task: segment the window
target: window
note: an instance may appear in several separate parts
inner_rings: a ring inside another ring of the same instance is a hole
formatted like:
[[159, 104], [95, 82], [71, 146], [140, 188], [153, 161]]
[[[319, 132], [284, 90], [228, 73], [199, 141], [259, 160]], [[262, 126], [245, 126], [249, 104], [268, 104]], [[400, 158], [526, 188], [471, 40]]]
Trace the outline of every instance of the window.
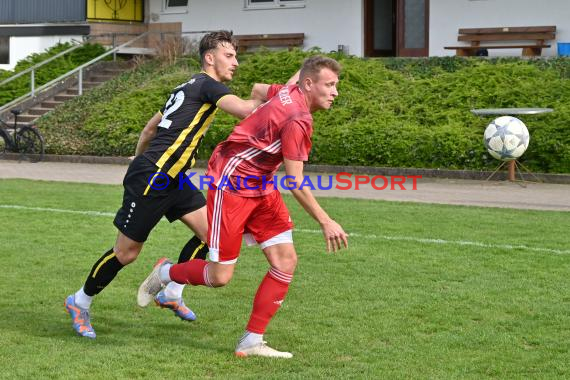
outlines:
[[163, 0], [163, 12], [166, 13], [187, 13], [188, 0]]
[[169, 11], [186, 11], [187, 6], [188, 4], [188, 0], [164, 0], [164, 10]]
[[294, 8], [305, 7], [305, 0], [245, 0], [245, 9], [260, 9], [281, 8]]
[[166, 0], [166, 6], [167, 8], [172, 7], [186, 7], [188, 3], [188, 0]]

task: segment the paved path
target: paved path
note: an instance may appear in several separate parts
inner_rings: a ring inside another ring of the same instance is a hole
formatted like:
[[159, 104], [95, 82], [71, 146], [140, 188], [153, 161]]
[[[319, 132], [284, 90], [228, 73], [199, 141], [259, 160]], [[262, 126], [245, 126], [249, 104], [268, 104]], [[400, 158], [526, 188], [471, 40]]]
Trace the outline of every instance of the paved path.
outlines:
[[[333, 196], [396, 201], [403, 201], [510, 208], [570, 211], [570, 185], [534, 183], [525, 183], [526, 188], [519, 184], [506, 181], [490, 181], [454, 180], [435, 178], [423, 178], [417, 180], [416, 190], [412, 190], [413, 182], [409, 178], [404, 184], [405, 191], [396, 185], [392, 191], [390, 183], [385, 190], [376, 190], [369, 184], [361, 185], [355, 191], [354, 180], [350, 190], [336, 190], [335, 172], [333, 178], [333, 188], [329, 190], [314, 190], [315, 195], [319, 197]], [[1, 160], [0, 165], [0, 178], [24, 178], [28, 179], [111, 184], [121, 184], [127, 168], [125, 165], [96, 164], [84, 164], [57, 162], [42, 162], [33, 164], [25, 162], [9, 161]], [[329, 174], [321, 174], [321, 183], [325, 186], [329, 184]], [[310, 174], [311, 182], [317, 187], [318, 181], [317, 174]], [[196, 174], [194, 178], [203, 174], [203, 169], [193, 169]], [[383, 180], [377, 179], [376, 186], [383, 186]], [[347, 183], [339, 183], [340, 186], [346, 187]], [[0, 198], [2, 191], [0, 181]], [[280, 177], [285, 174], [279, 173]]]

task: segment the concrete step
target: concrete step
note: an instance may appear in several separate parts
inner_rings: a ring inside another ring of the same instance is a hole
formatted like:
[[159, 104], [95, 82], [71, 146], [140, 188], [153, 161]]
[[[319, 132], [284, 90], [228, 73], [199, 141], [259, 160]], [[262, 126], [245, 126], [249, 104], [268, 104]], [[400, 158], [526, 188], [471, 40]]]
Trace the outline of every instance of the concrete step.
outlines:
[[[73, 88], [69, 88], [64, 92], [66, 93], [61, 93], [59, 94], [66, 95], [75, 95], [75, 96], [79, 95], [79, 91], [78, 87], [71, 87]], [[83, 87], [82, 91], [84, 93], [90, 90], [96, 86], [91, 86], [93, 87]]]
[[[26, 121], [22, 121], [20, 120], [20, 116], [18, 116], [18, 127], [31, 126], [35, 124]], [[13, 126], [14, 120], [12, 119], [8, 119], [4, 121], [9, 125], [8, 133], [13, 134]]]
[[18, 115], [18, 125], [20, 125], [20, 123], [28, 123], [33, 124], [34, 121], [39, 118], [39, 115], [21, 114], [22, 115]]
[[52, 108], [34, 107], [27, 111], [28, 114], [34, 115], [38, 115], [40, 116], [52, 110]]
[[[100, 85], [100, 82], [86, 81], [83, 82], [83, 86], [84, 90], [86, 88], [98, 87], [96, 86]], [[77, 86], [74, 87], [77, 88]]]
[[93, 74], [89, 77], [89, 81], [94, 82], [98, 82], [102, 83], [114, 78], [114, 76], [110, 75], [105, 75], [97, 73], [94, 74]]
[[[93, 88], [100, 86], [100, 85], [105, 82], [94, 82], [91, 81], [87, 82], [83, 82], [82, 86], [83, 88], [83, 92], [85, 92]], [[79, 93], [79, 89], [78, 85], [75, 85], [75, 86], [68, 88], [66, 91], [67, 94], [76, 95], [80, 94]]]
[[64, 102], [72, 99], [76, 97], [76, 95], [64, 94], [59, 94], [53, 97], [55, 98], [52, 98], [56, 101]]
[[126, 71], [126, 69], [116, 68], [117, 69], [111, 68], [107, 68], [100, 72], [104, 75], [115, 76], [117, 76], [121, 74]]
[[47, 100], [41, 103], [40, 106], [43, 108], [48, 108], [53, 109], [62, 104], [63, 104], [63, 101], [58, 101], [51, 99], [53, 100]]

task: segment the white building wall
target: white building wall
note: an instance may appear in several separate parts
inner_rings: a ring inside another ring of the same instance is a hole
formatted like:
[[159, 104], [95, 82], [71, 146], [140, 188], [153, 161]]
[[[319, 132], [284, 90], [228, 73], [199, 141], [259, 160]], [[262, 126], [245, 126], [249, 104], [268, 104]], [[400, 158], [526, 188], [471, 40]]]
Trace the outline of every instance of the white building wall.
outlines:
[[[548, 49], [543, 49], [542, 56], [557, 56], [557, 42], [570, 42], [570, 0], [550, 0], [546, 1], [528, 0], [430, 0], [430, 38], [429, 52], [431, 56], [455, 55], [455, 50], [444, 50], [443, 46], [459, 46], [465, 43], [457, 41], [457, 32], [459, 28], [483, 27], [532, 26], [556, 25], [557, 29], [556, 41], [549, 41], [552, 47]], [[511, 50], [489, 49], [489, 56], [521, 55], [521, 49]]]
[[53, 46], [59, 43], [63, 43], [71, 41], [71, 40], [82, 41], [82, 36], [37, 36], [32, 37], [10, 37], [10, 64], [0, 64], [0, 69], [11, 70], [16, 66], [17, 62], [27, 57], [33, 53], [40, 53]]
[[[364, 37], [363, 0], [306, 0], [304, 8], [286, 8], [246, 10], [244, 0], [189, 0], [187, 11], [180, 13], [167, 12], [163, 8], [164, 0], [147, 0], [147, 18], [152, 22], [183, 22], [182, 31], [228, 29], [233, 30], [235, 34], [291, 33], [303, 32], [306, 36], [304, 48], [319, 47], [326, 52], [337, 49], [339, 44], [348, 45], [350, 53], [362, 57]], [[557, 55], [556, 42], [570, 42], [570, 0], [550, 0], [541, 2], [536, 0], [430, 0], [429, 55], [434, 56], [455, 55], [455, 50], [444, 50], [443, 46], [458, 45], [457, 30], [463, 27], [526, 26], [557, 25], [557, 39], [549, 43], [553, 46], [543, 51], [543, 56], [553, 56]], [[18, 61], [33, 53], [40, 52], [59, 42], [66, 42], [72, 39], [81, 40], [83, 36], [45, 36], [43, 37], [11, 37], [10, 42], [10, 64], [0, 64], [0, 69], [12, 69]], [[505, 50], [489, 50], [490, 56], [509, 55], [520, 56], [521, 50]]]
[[151, 22], [183, 22], [182, 31], [213, 30], [223, 29], [232, 30], [237, 34], [305, 33], [305, 49], [313, 47], [319, 47], [325, 52], [337, 49], [339, 44], [348, 45], [350, 54], [362, 55], [363, 49], [363, 27], [362, 0], [306, 0], [306, 6], [302, 8], [252, 9], [245, 9], [244, 0], [189, 0], [187, 13], [168, 13], [163, 10], [163, 0], [149, 0], [149, 14]]

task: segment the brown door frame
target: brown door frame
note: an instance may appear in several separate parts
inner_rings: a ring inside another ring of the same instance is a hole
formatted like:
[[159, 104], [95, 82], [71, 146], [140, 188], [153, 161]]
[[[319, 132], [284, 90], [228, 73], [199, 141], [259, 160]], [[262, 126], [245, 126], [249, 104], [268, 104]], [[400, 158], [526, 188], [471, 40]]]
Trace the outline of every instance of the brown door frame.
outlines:
[[397, 0], [396, 21], [396, 56], [403, 57], [420, 57], [429, 55], [429, 0], [425, 0], [425, 28], [424, 32], [425, 36], [425, 44], [424, 48], [417, 48], [415, 49], [405, 48], [405, 0]]
[[373, 0], [364, 0], [363, 3], [364, 25], [364, 56], [367, 57], [373, 56], [373, 25]]
[[[364, 56], [368, 57], [389, 56], [395, 56], [396, 52], [396, 28], [395, 23], [396, 19], [394, 14], [392, 18], [393, 39], [392, 43], [393, 49], [389, 50], [384, 50], [374, 49], [374, 6], [373, 4], [374, 0], [364, 0], [363, 4], [364, 18]], [[396, 0], [393, 0], [393, 9], [396, 10]]]
[[373, 4], [374, 0], [364, 0], [363, 4], [364, 20], [364, 56], [370, 57], [381, 56], [400, 56], [404, 57], [425, 56], [429, 56], [429, 0], [425, 0], [425, 15], [426, 19], [425, 26], [425, 35], [426, 39], [424, 48], [420, 49], [407, 49], [403, 46], [405, 42], [404, 38], [405, 34], [404, 22], [405, 18], [404, 11], [405, 0], [394, 0], [393, 8], [395, 13], [393, 16], [393, 50], [380, 50], [374, 49], [374, 8]]

